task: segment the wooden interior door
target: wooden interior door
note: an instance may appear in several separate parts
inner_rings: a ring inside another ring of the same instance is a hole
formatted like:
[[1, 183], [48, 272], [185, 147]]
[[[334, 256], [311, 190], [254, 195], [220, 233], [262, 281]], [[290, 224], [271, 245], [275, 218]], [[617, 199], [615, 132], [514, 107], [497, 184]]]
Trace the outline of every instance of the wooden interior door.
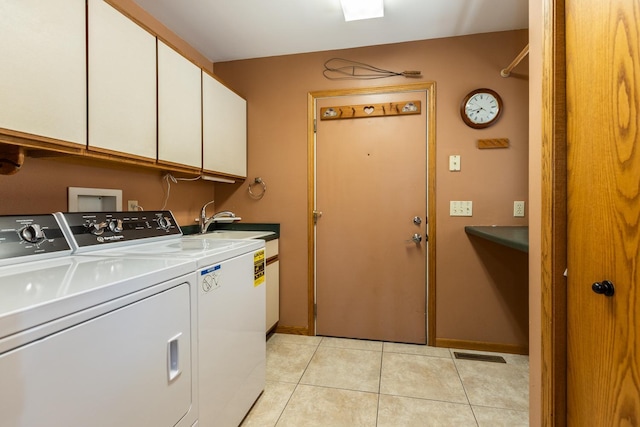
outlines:
[[[426, 343], [426, 321], [427, 197], [427, 148], [426, 91], [326, 98], [317, 100], [317, 112], [323, 107], [342, 105], [365, 105], [388, 102], [421, 101], [422, 113], [415, 115], [375, 117], [324, 121], [317, 117], [316, 152], [316, 209], [322, 212], [316, 227], [316, 334], [321, 335], [414, 343]], [[422, 238], [418, 244], [411, 239], [414, 233]], [[420, 223], [413, 223], [416, 216]]]
[[[567, 75], [568, 207], [568, 279], [567, 421], [569, 426], [640, 426], [640, 0], [566, 0]], [[605, 280], [611, 281], [616, 291], [611, 297], [594, 292], [591, 284], [598, 282], [602, 292]]]

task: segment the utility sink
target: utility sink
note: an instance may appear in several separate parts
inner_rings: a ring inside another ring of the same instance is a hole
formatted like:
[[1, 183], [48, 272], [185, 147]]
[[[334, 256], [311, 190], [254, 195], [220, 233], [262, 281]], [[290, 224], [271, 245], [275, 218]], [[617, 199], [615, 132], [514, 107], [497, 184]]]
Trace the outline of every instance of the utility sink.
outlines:
[[254, 239], [261, 238], [269, 236], [276, 234], [271, 231], [259, 231], [237, 230], [216, 230], [202, 234], [192, 235], [188, 237], [197, 238], [208, 238], [231, 239]]

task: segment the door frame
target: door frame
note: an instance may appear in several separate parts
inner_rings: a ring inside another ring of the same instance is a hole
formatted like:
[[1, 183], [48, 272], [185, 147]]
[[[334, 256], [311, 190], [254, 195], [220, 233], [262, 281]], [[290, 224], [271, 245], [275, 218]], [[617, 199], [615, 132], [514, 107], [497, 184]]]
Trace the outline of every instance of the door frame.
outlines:
[[436, 97], [435, 82], [424, 82], [415, 84], [332, 90], [309, 92], [307, 99], [307, 143], [308, 161], [307, 165], [308, 179], [307, 230], [308, 252], [308, 279], [307, 296], [308, 314], [307, 329], [308, 335], [315, 336], [315, 273], [316, 269], [315, 256], [315, 226], [314, 221], [316, 172], [315, 167], [316, 158], [315, 153], [315, 133], [316, 99], [332, 97], [358, 95], [369, 95], [385, 93], [420, 91], [427, 91], [425, 111], [427, 115], [427, 209], [428, 221], [427, 225], [428, 247], [426, 264], [427, 274], [425, 279], [427, 285], [427, 345], [435, 345], [436, 325], [436, 285], [435, 276], [436, 218], [435, 174], [436, 170], [436, 136], [435, 103]]
[[567, 425], [567, 292], [564, 272], [567, 265], [567, 147], [566, 126], [567, 122], [566, 75], [565, 0], [544, 0], [542, 6], [542, 85], [541, 150], [541, 243], [540, 251], [541, 285], [541, 355], [541, 424], [546, 427]]

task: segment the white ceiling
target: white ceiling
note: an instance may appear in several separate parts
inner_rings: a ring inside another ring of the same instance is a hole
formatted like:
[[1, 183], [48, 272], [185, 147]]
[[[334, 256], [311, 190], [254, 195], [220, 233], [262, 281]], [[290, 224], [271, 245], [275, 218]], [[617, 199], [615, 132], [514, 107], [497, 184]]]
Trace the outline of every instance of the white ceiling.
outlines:
[[345, 22], [339, 0], [134, 0], [142, 7], [213, 62], [263, 57], [365, 46], [528, 28], [528, 0], [385, 0], [385, 17], [377, 19]]

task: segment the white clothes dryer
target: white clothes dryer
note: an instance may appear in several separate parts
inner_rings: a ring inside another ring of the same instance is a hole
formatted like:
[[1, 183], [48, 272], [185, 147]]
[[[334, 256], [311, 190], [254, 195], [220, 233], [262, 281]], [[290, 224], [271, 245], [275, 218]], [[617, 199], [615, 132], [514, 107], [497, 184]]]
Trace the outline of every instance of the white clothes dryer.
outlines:
[[[265, 311], [266, 307], [265, 244], [263, 240], [231, 240], [182, 237], [179, 227], [170, 212], [166, 212], [111, 213], [94, 218], [87, 214], [63, 214], [62, 219], [73, 232], [69, 239], [79, 255], [124, 258], [185, 259], [195, 263], [194, 271], [197, 278], [197, 338], [199, 427], [238, 427], [265, 387], [266, 369]], [[139, 224], [154, 223], [164, 225], [167, 234], [166, 238], [142, 244], [127, 245], [120, 229], [126, 231], [131, 215], [146, 216], [144, 221], [138, 220]], [[99, 223], [103, 233], [96, 235], [86, 231], [96, 228], [87, 224]], [[122, 242], [117, 245], [109, 244], [115, 241]], [[161, 221], [152, 220], [161, 217]]]

